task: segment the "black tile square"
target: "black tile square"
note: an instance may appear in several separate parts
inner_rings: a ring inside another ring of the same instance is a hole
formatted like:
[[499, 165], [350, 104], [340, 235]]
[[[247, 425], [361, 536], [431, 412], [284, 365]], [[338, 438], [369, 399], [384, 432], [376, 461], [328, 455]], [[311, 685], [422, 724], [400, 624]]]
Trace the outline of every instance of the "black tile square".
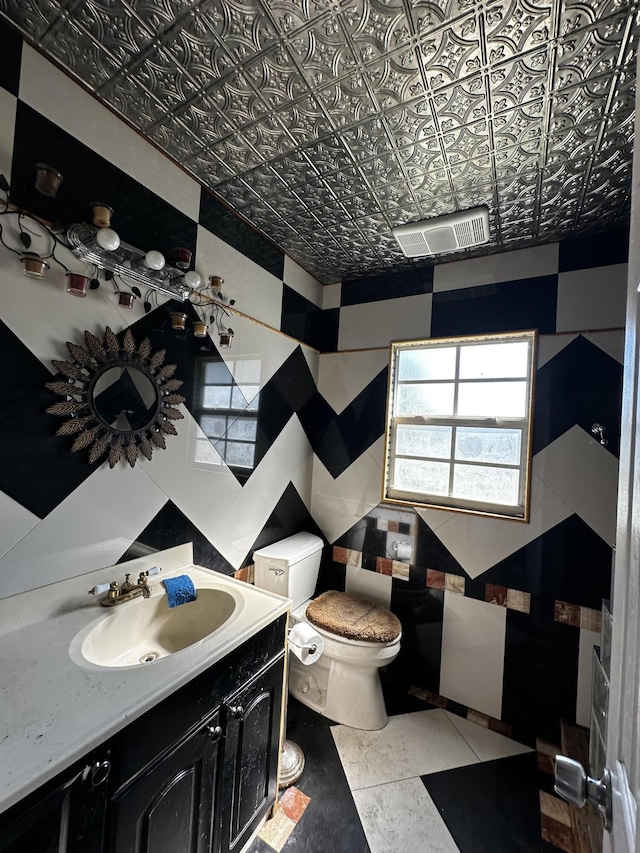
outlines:
[[431, 336], [435, 338], [451, 336], [536, 329], [543, 333], [555, 333], [557, 302], [557, 274], [433, 293]]
[[580, 629], [560, 623], [540, 621], [527, 614], [507, 609], [502, 710], [501, 719], [553, 743], [560, 743], [560, 721], [575, 722]]
[[201, 225], [249, 258], [279, 279], [283, 279], [284, 267], [284, 252], [237, 216], [208, 190], [202, 187], [201, 193], [199, 220]]
[[0, 58], [0, 85], [14, 96], [18, 96], [22, 51], [22, 39], [18, 33], [2, 22], [0, 22]]
[[[196, 250], [197, 223], [163, 199], [24, 103], [20, 100], [17, 105], [15, 139], [12, 168], [12, 201], [50, 221], [60, 221], [66, 225], [76, 222], [90, 221], [90, 202], [98, 200], [114, 207], [113, 227], [124, 241], [143, 251], [158, 249], [169, 259], [177, 245]], [[36, 162], [44, 162], [58, 169], [64, 176], [56, 198], [50, 199], [34, 190]]]
[[428, 293], [433, 292], [433, 267], [427, 267], [396, 272], [355, 280], [347, 280], [342, 283], [341, 292], [341, 305], [345, 306]]
[[606, 425], [607, 451], [618, 457], [621, 416], [623, 366], [594, 343], [580, 335], [536, 371], [534, 392], [532, 453], [537, 453], [573, 426], [578, 425], [590, 434], [592, 424], [599, 422]]
[[[287, 715], [287, 737], [302, 748], [305, 756], [305, 768], [295, 787], [309, 797], [310, 801], [283, 848], [283, 852], [314, 853], [369, 853], [369, 849], [330, 729], [332, 722], [289, 697]], [[257, 838], [248, 849], [246, 853], [273, 853], [273, 849]]]
[[281, 318], [281, 331], [323, 352], [334, 352], [337, 348], [339, 309], [323, 310], [289, 286], [284, 283]]
[[627, 263], [628, 259], [629, 237], [628, 230], [620, 230], [608, 231], [562, 240], [559, 249], [559, 272], [585, 269], [614, 264]]
[[539, 853], [541, 845], [540, 810], [536, 756], [535, 752], [427, 775], [421, 778], [461, 853]]
[[234, 568], [217, 550], [194, 524], [182, 512], [170, 499], [140, 534], [118, 561], [119, 563], [149, 554], [150, 550], [160, 551], [181, 544], [193, 542], [194, 564], [201, 565], [226, 575], [233, 575]]

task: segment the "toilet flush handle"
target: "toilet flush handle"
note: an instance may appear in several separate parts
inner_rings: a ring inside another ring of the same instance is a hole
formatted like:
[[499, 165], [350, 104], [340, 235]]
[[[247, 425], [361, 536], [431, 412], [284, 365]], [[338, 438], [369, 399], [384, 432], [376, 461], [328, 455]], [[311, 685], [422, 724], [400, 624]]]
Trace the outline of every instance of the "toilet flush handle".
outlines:
[[275, 576], [275, 577], [279, 577], [283, 575], [284, 574], [284, 570], [275, 568], [273, 567], [269, 567], [269, 571], [274, 572]]

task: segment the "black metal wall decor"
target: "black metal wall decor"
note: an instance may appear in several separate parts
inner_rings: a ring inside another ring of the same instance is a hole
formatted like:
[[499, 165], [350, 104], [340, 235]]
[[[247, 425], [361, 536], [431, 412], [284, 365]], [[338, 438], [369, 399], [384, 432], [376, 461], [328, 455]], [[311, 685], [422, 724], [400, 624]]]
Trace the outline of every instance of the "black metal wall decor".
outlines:
[[178, 434], [172, 421], [185, 417], [175, 406], [185, 402], [185, 397], [176, 393], [183, 383], [174, 377], [176, 364], [164, 364], [165, 349], [152, 353], [150, 342], [146, 337], [137, 347], [130, 329], [125, 332], [122, 343], [110, 328], [106, 327], [103, 341], [87, 330], [84, 334], [86, 347], [70, 342], [66, 343], [72, 361], [52, 360], [61, 377], [45, 384], [49, 390], [63, 398], [47, 408], [46, 413], [66, 418], [55, 433], [61, 436], [76, 436], [70, 449], [74, 452], [89, 449], [89, 462], [94, 463], [106, 456], [111, 469], [121, 460], [125, 460], [132, 468], [140, 457], [152, 458], [153, 449], [166, 449], [165, 436]]

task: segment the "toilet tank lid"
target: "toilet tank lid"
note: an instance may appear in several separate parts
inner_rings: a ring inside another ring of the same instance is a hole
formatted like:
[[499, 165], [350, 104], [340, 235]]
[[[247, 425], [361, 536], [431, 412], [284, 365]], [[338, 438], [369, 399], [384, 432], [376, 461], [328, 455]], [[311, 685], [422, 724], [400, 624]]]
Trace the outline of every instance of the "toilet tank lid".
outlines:
[[292, 563], [295, 563], [316, 552], [323, 547], [323, 540], [312, 533], [302, 532], [255, 551], [253, 557], [272, 559], [286, 560]]

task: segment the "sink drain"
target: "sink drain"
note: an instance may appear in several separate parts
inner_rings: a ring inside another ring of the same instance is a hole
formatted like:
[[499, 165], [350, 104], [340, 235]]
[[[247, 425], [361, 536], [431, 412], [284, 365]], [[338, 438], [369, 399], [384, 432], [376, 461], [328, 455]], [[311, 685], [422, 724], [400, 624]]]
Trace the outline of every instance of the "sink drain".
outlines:
[[139, 659], [139, 663], [148, 663], [154, 661], [159, 658], [158, 654], [154, 652], [149, 652], [142, 655]]

